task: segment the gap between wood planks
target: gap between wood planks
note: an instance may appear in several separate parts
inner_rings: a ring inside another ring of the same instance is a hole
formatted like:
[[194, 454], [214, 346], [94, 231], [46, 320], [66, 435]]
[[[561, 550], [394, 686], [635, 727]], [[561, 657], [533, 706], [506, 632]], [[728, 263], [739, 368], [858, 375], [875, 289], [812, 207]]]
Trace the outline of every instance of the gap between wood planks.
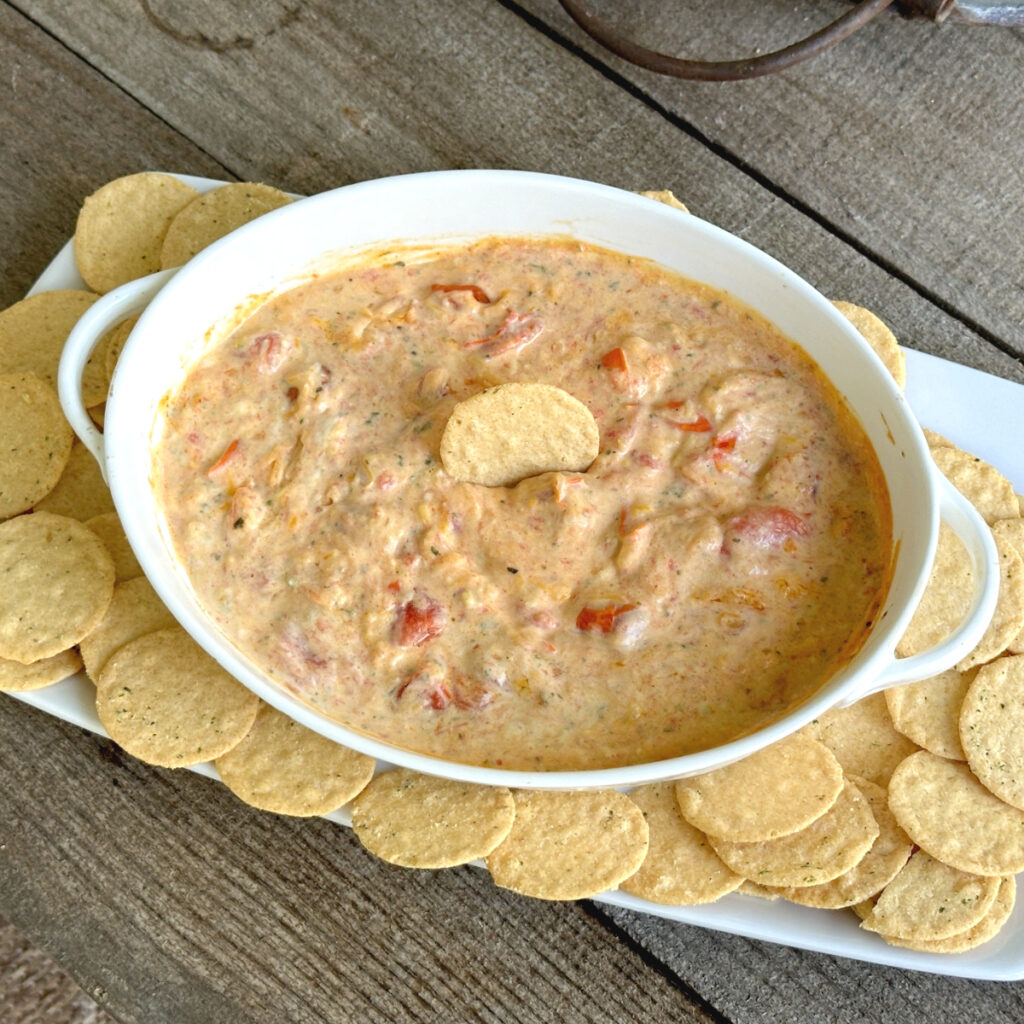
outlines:
[[941, 311], [1024, 367], [1024, 360], [1008, 343], [920, 282], [765, 175], [730, 149], [711, 139], [695, 125], [669, 110], [660, 102], [626, 76], [514, 0], [496, 0], [500, 5], [521, 19], [532, 28], [583, 61], [610, 81], [749, 178], [877, 266], [890, 276], [904, 284]]
[[585, 913], [597, 922], [611, 935], [626, 946], [647, 968], [661, 976], [672, 986], [686, 995], [700, 1011], [706, 1015], [712, 1024], [733, 1024], [732, 1019], [723, 1013], [679, 976], [669, 965], [661, 960], [626, 931], [596, 903], [585, 899], [578, 904]]
[[16, 12], [40, 32], [62, 49], [86, 65], [93, 73], [116, 89], [131, 102], [144, 110], [176, 135], [186, 140], [202, 154], [224, 170], [225, 175], [234, 180], [241, 180], [241, 176], [230, 168], [219, 158], [168, 121], [141, 98], [129, 92], [121, 84], [93, 62], [86, 53], [74, 49], [59, 36], [55, 34], [17, 3], [6, 0], [6, 5]]

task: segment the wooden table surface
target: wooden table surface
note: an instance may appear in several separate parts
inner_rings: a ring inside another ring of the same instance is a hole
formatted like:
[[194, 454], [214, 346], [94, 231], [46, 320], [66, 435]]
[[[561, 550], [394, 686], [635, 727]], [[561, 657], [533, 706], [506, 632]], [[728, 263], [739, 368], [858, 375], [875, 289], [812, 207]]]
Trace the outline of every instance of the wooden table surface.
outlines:
[[[735, 84], [695, 84], [659, 77], [610, 56], [578, 30], [555, 0], [250, 0], [0, 0], [0, 308], [18, 300], [70, 235], [81, 199], [112, 177], [146, 168], [260, 181], [305, 194], [372, 177], [439, 168], [510, 167], [584, 177], [631, 189], [670, 188], [696, 212], [782, 259], [830, 297], [856, 301], [881, 313], [905, 344], [1024, 383], [1024, 31], [911, 21], [889, 11], [833, 52], [777, 76]], [[1024, 1020], [1024, 985], [938, 977], [766, 944], [592, 904], [549, 904], [504, 893], [475, 868], [416, 874], [378, 862], [340, 825], [258, 814], [203, 777], [145, 767], [105, 741], [4, 697], [0, 701], [0, 916], [50, 952], [112, 1018], [123, 1022], [414, 1021], [933, 1021], [1007, 1022]], [[625, 5], [593, 0], [593, 5], [645, 43], [679, 54], [728, 57], [784, 43], [841, 12], [839, 0], [644, 0]]]

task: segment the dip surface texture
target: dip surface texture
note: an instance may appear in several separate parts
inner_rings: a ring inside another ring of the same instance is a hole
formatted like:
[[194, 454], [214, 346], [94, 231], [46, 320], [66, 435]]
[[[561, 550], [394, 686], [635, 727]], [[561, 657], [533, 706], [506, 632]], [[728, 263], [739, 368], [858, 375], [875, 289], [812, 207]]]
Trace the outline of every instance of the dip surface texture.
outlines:
[[[306, 283], [270, 300], [198, 361], [167, 401], [155, 432], [154, 477], [173, 543], [206, 613], [233, 643], [285, 688], [332, 718], [397, 746], [472, 764], [527, 770], [595, 769], [663, 759], [720, 744], [772, 722], [813, 693], [855, 653], [890, 583], [891, 528], [885, 483], [868, 442], [834, 390], [806, 355], [747, 307], [645, 261], [557, 239], [492, 239], [434, 256], [398, 252]], [[588, 406], [600, 430], [600, 454], [586, 473], [544, 473], [504, 488], [452, 481], [438, 456], [441, 433], [455, 404], [487, 388], [515, 380], [560, 386]]]

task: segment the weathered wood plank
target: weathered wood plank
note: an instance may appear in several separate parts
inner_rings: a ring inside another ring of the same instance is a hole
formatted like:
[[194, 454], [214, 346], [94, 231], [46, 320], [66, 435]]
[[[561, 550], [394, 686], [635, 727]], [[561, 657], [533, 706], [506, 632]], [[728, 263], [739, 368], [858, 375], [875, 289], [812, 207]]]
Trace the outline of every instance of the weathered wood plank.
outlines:
[[484, 873], [473, 868], [421, 873], [390, 867], [363, 851], [349, 829], [321, 820], [294, 820], [256, 812], [240, 803], [221, 785], [190, 773], [149, 769], [105, 742], [5, 697], [0, 706], [0, 862], [4, 914], [61, 952], [100, 1003], [122, 1022], [192, 1024], [330, 1020], [530, 1022], [551, 1021], [708, 1021], [696, 1005], [581, 907], [528, 900], [496, 889]]
[[[103, 178], [145, 165], [169, 167], [183, 135], [180, 170], [215, 173], [204, 161], [221, 163], [232, 173], [308, 191], [369, 176], [446, 166], [519, 166], [592, 177], [627, 187], [672, 187], [700, 213], [773, 252], [831, 295], [870, 304], [890, 320], [907, 343], [1021, 380], [1022, 368], [863, 252], [838, 237], [810, 203], [805, 213], [785, 198], [793, 192], [744, 171], [758, 158], [755, 137], [727, 159], [541, 33], [515, 12], [484, 0], [449, 6], [418, 0], [400, 6], [310, 3], [299, 9], [268, 1], [225, 15], [225, 5], [95, 0], [86, 18], [54, 0], [26, 0], [21, 6], [110, 79], [105, 82], [1, 5], [0, 56], [34, 53], [20, 82], [0, 82], [0, 124], [36, 164], [82, 161], [91, 169], [77, 195], [49, 170], [28, 206], [7, 184], [0, 199], [4, 268], [22, 268], [18, 294], [73, 226], [76, 202]], [[692, 1012], [678, 991], [620, 947], [578, 907], [549, 907], [510, 897], [471, 871], [411, 877], [368, 860], [345, 833], [319, 823], [292, 823], [250, 814], [206, 781], [97, 760], [108, 747], [21, 708], [0, 707], [0, 864], [5, 912], [64, 954], [124, 1020], [247, 1020], [281, 1005], [298, 1021], [306, 1014], [421, 1020], [460, 1012], [465, 1019], [626, 1019]], [[641, 919], [618, 922], [726, 1014], [743, 1021], [824, 1017], [833, 1003], [865, 1016], [925, 1020], [940, 1005], [929, 978], [868, 968]], [[1010, 987], [951, 983], [957, 999], [984, 990], [975, 1020], [1011, 1012]], [[865, 989], [881, 975], [889, 978], [884, 1005], [847, 991], [849, 978]], [[4, 182], [20, 182], [20, 161], [0, 149]], [[167, 141], [140, 155], [138, 144], [152, 131]], [[90, 103], [75, 104], [80, 87], [98, 108], [81, 128]], [[427, 940], [440, 919], [443, 953]], [[128, 97], [135, 97], [159, 116], [151, 118]]]
[[[365, 178], [441, 167], [480, 166], [519, 167], [592, 178], [628, 188], [671, 187], [687, 199], [694, 211], [774, 254], [829, 295], [869, 305], [886, 318], [906, 344], [1023, 381], [1024, 368], [878, 265], [736, 165], [754, 162], [764, 140], [748, 140], [742, 161], [726, 160], [657, 111], [649, 108], [494, 0], [472, 0], [457, 7], [424, 0], [410, 0], [399, 7], [342, 2], [290, 6], [283, 0], [262, 0], [240, 18], [205, 2], [97, 0], [84, 20], [58, 0], [21, 0], [22, 6], [59, 38], [241, 177], [256, 178], [303, 193]], [[805, 179], [818, 177], [814, 154], [796, 160]], [[127, 33], [131, 48], [119, 43]]]
[[679, 975], [733, 1024], [804, 1024], [810, 1020], [931, 1022], [941, 1021], [945, 1024], [1014, 1024], [1024, 1018], [1024, 986], [917, 974], [758, 942], [694, 928], [654, 925], [641, 915], [611, 907], [606, 913], [643, 947]]
[[52, 959], [35, 945], [18, 929], [0, 918], [0, 1019], [7, 1024], [113, 1024], [113, 1019], [96, 1005]]
[[213, 159], [146, 110], [7, 5], [0, 3], [0, 134], [0, 296], [0, 309], [19, 299], [72, 232], [81, 199], [110, 178], [142, 169], [164, 167], [182, 172], [225, 176], [229, 173]]
[[[521, 5], [629, 81], [680, 122], [818, 218], [948, 308], [1024, 355], [1024, 295], [1018, 271], [1024, 257], [1024, 162], [1021, 157], [1024, 134], [1024, 32], [1018, 29], [940, 25], [887, 12], [829, 53], [778, 75], [739, 83], [689, 83], [648, 72], [618, 58], [597, 45], [573, 24], [556, 0], [524, 0]], [[725, 60], [783, 46], [838, 16], [844, 5], [816, 0], [754, 0], [617, 3], [613, 0], [588, 0], [591, 9], [643, 45], [680, 56]]]

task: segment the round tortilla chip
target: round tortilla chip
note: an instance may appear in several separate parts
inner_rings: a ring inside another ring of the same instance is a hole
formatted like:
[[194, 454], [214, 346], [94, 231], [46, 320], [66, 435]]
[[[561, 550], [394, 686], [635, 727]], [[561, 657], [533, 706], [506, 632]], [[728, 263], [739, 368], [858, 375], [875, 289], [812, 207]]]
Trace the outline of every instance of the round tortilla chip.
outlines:
[[175, 215], [199, 194], [195, 189], [171, 175], [149, 172], [143, 172], [118, 178], [104, 185], [85, 200], [78, 216], [74, 238], [75, 259], [82, 277], [91, 289], [103, 293], [129, 281], [161, 270], [161, 247], [169, 226]]
[[[113, 366], [131, 330], [138, 318], [133, 317], [111, 328], [99, 341], [88, 358], [82, 374], [82, 403], [90, 410], [103, 404], [107, 398]], [[102, 422], [97, 425], [102, 427]]]
[[109, 384], [113, 377], [116, 366], [125, 345], [139, 317], [132, 317], [113, 328], [104, 339], [104, 367], [109, 389]]
[[963, 494], [990, 525], [1001, 519], [1019, 516], [1019, 503], [1012, 484], [1002, 473], [981, 459], [956, 447], [935, 447], [931, 450], [933, 461], [953, 485]]
[[1013, 545], [1000, 535], [994, 535], [999, 558], [1000, 576], [998, 596], [995, 610], [987, 628], [974, 649], [955, 666], [962, 671], [985, 663], [1001, 655], [1015, 639], [1024, 625], [1024, 561]]
[[122, 582], [142, 575], [142, 569], [129, 543], [123, 527], [116, 512], [106, 512], [85, 520], [85, 525], [99, 537], [111, 555], [114, 563], [117, 582]]
[[972, 773], [966, 764], [947, 760], [925, 751], [919, 751], [905, 760], [893, 774], [889, 789], [889, 806], [900, 825], [913, 841], [933, 857], [952, 867], [974, 874], [999, 877], [1024, 870], [1024, 812], [1007, 804], [991, 793]]
[[817, 885], [785, 888], [772, 891], [797, 904], [822, 909], [838, 909], [859, 904], [877, 894], [898, 874], [913, 852], [913, 844], [898, 824], [888, 807], [886, 789], [867, 780], [853, 777], [852, 780], [867, 800], [879, 830], [879, 834], [863, 858], [854, 866], [831, 881]]
[[680, 813], [673, 783], [654, 783], [634, 789], [629, 796], [643, 812], [649, 831], [649, 849], [639, 870], [619, 885], [623, 891], [655, 903], [670, 905], [697, 905], [711, 902], [739, 887], [745, 879], [729, 869], [715, 852], [704, 834], [684, 820]]
[[102, 514], [115, 511], [113, 501], [96, 459], [83, 443], [74, 442], [64, 470], [55, 487], [35, 505], [36, 510], [46, 511], [85, 521]]
[[[1013, 548], [1024, 560], [1024, 518], [1016, 517], [1016, 518], [1000, 520], [993, 524], [992, 529], [993, 535], [997, 542], [1002, 541]], [[1007, 649], [1010, 653], [1018, 654], [1024, 653], [1024, 625], [1008, 644]]]
[[515, 820], [509, 834], [487, 858], [487, 866], [496, 884], [521, 894], [549, 900], [574, 900], [587, 898], [618, 886], [640, 868], [648, 849], [649, 833], [643, 813], [626, 795], [614, 790], [568, 791], [535, 791], [515, 791]]
[[161, 249], [161, 263], [164, 268], [181, 266], [207, 246], [241, 226], [292, 201], [286, 193], [265, 184], [239, 182], [227, 184], [195, 198], [176, 214], [168, 227]]
[[833, 304], [865, 339], [893, 377], [900, 389], [904, 389], [906, 384], [906, 369], [905, 356], [890, 328], [875, 314], [866, 308], [844, 301], [833, 300]]
[[937, 549], [926, 588], [907, 628], [897, 645], [896, 652], [899, 657], [908, 657], [931, 648], [951, 634], [969, 611], [972, 596], [974, 574], [968, 551], [951, 528], [943, 523], [940, 527]]
[[950, 954], [960, 953], [978, 947], [995, 937], [1009, 918], [1015, 905], [1016, 883], [1013, 875], [1002, 879], [992, 904], [979, 922], [970, 928], [944, 939], [930, 940], [925, 939], [915, 940], [883, 936], [892, 945], [923, 952]]
[[933, 941], [948, 938], [977, 925], [984, 917], [995, 901], [1002, 879], [983, 877], [956, 869], [931, 857], [920, 849], [908, 861], [898, 874], [879, 895], [871, 912], [863, 919], [861, 927], [882, 935], [910, 941]]
[[664, 204], [686, 213], [689, 212], [688, 208], [679, 200], [671, 190], [645, 190], [637, 193], [642, 196]]
[[0, 373], [21, 372], [33, 373], [56, 389], [59, 361], [68, 335], [82, 315], [99, 297], [96, 293], [79, 290], [54, 290], [37, 293], [22, 300], [0, 312]]
[[53, 387], [32, 373], [19, 372], [0, 375], [0, 519], [5, 519], [26, 511], [47, 495], [56, 485], [67, 464], [72, 449], [73, 433], [63, 414], [58, 396]]
[[889, 713], [884, 695], [879, 693], [868, 696], [846, 707], [832, 709], [810, 723], [800, 731], [822, 743], [833, 753], [845, 773], [867, 779], [881, 786], [886, 786], [892, 773], [898, 764], [917, 749], [916, 744], [896, 730]]
[[293, 816], [309, 816], [326, 814], [346, 804], [368, 784], [373, 775], [375, 759], [343, 746], [305, 727], [265, 703], [259, 709], [252, 727], [241, 742], [216, 760], [215, 765], [222, 780], [241, 800], [262, 810]]
[[599, 431], [592, 415], [585, 405], [562, 389], [550, 385], [531, 383], [509, 383], [483, 391], [456, 405], [445, 427], [440, 444], [440, 454], [445, 471], [456, 480], [490, 486], [508, 486], [526, 477], [554, 471], [585, 471], [597, 456], [599, 449]]
[[978, 669], [963, 701], [959, 719], [960, 735], [967, 761], [974, 774], [987, 789], [1005, 802], [1024, 810], [1024, 655], [1002, 658]]
[[261, 701], [227, 673], [179, 627], [145, 634], [118, 649], [108, 660], [97, 680], [96, 708], [98, 716], [111, 738], [130, 754], [150, 764], [168, 767], [185, 767], [218, 758], [240, 742], [252, 726]]
[[856, 785], [847, 779], [837, 799], [827, 811], [804, 829], [772, 840], [757, 842], [732, 842], [709, 837], [712, 846], [724, 863], [736, 873], [761, 885], [778, 887], [819, 886], [853, 869], [866, 855], [879, 834], [879, 828], [867, 800]]
[[60, 681], [78, 672], [82, 666], [82, 660], [77, 650], [73, 648], [28, 665], [0, 658], [0, 692], [22, 692], [39, 689]]
[[894, 726], [915, 744], [939, 756], [958, 761], [966, 760], [959, 736], [959, 720], [962, 703], [975, 671], [962, 672], [952, 668], [933, 677], [914, 683], [895, 686], [886, 691], [884, 695]]
[[138, 576], [116, 584], [109, 606], [102, 620], [80, 641], [79, 646], [87, 674], [96, 683], [109, 657], [123, 645], [146, 634], [175, 626], [176, 621], [145, 577]]
[[382, 860], [403, 867], [429, 869], [455, 866], [488, 856], [508, 835], [516, 812], [512, 793], [504, 787], [490, 787], [430, 776], [406, 769], [397, 769], [380, 774], [355, 798], [351, 809], [353, 830], [363, 845]]
[[835, 803], [844, 785], [842, 769], [834, 756], [824, 745], [808, 736], [795, 734], [741, 760], [699, 776], [679, 780], [675, 785], [677, 799], [684, 818], [709, 836], [736, 842], [756, 842], [777, 838], [804, 829], [822, 815]]
[[114, 568], [109, 554], [98, 538], [77, 520], [38, 511], [0, 523], [0, 657], [29, 664], [60, 654], [79, 642], [102, 618], [110, 602], [114, 585]]

